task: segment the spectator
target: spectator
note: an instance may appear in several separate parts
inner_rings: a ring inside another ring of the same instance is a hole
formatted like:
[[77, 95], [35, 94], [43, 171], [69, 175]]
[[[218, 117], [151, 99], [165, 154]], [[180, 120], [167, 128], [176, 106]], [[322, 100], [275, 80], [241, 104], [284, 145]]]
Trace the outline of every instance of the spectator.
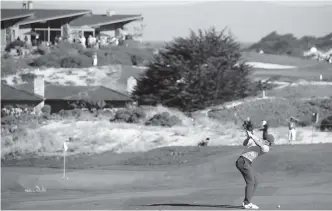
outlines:
[[87, 47], [90, 48], [92, 47], [92, 35], [89, 35], [87, 42], [88, 43]]
[[291, 117], [288, 124], [289, 130], [289, 134], [288, 136], [289, 142], [297, 140], [296, 139], [296, 131], [295, 118]]

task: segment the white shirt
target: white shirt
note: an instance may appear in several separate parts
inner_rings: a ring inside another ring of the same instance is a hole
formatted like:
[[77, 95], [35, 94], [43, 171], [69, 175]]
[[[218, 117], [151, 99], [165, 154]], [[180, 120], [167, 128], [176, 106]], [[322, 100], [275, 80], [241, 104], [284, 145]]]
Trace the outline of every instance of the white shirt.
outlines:
[[246, 158], [252, 162], [253, 162], [254, 158], [255, 159], [259, 156], [263, 154], [268, 152], [269, 150], [269, 146], [265, 145], [263, 145], [262, 149], [251, 139], [249, 139], [248, 143], [245, 149], [242, 154], [242, 156]]

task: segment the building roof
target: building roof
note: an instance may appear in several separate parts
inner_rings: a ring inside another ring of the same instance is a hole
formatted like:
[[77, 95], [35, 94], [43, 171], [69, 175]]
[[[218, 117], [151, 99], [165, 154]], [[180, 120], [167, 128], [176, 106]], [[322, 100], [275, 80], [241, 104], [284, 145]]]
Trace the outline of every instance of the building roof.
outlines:
[[103, 86], [70, 86], [52, 85], [48, 85], [47, 87], [46, 85], [45, 95], [46, 99], [50, 99], [73, 100], [79, 100], [83, 98], [87, 98], [91, 100], [95, 100], [116, 101], [130, 101], [131, 99], [127, 96], [116, 91], [105, 87]]
[[13, 20], [16, 19], [25, 18], [33, 15], [34, 13], [32, 11], [24, 9], [1, 9], [1, 21]]
[[1, 9], [1, 13], [8, 14], [20, 14], [21, 12], [26, 13], [30, 13], [34, 14], [26, 18], [18, 22], [17, 24], [22, 25], [30, 24], [32, 23], [41, 22], [58, 19], [63, 18], [78, 16], [87, 14], [92, 12], [89, 10], [76, 10], [56, 9]]
[[27, 91], [18, 89], [3, 83], [1, 83], [1, 101], [5, 100], [16, 101], [39, 101], [39, 102], [43, 101], [43, 97], [33, 94]]
[[117, 14], [119, 15], [114, 15], [110, 16], [106, 15], [88, 15], [80, 17], [70, 22], [70, 25], [78, 27], [88, 25], [86, 26], [95, 27], [100, 27], [100, 26], [112, 24], [124, 22], [129, 22], [142, 19], [142, 16], [140, 15], [125, 15]]
[[[57, 85], [45, 83], [45, 100], [80, 100], [84, 98], [88, 98], [88, 99], [97, 101], [101, 100], [110, 101], [131, 101], [130, 97], [114, 90], [107, 88], [103, 86], [71, 86]], [[18, 89], [25, 90], [29, 92], [33, 92], [31, 91], [32, 86], [28, 83], [22, 84], [16, 86]]]
[[131, 77], [135, 78], [136, 80], [141, 78], [144, 74], [146, 71], [146, 69], [141, 69], [129, 66], [124, 66], [122, 69], [122, 73], [120, 77], [117, 81], [118, 83], [122, 84], [127, 85], [127, 80]]

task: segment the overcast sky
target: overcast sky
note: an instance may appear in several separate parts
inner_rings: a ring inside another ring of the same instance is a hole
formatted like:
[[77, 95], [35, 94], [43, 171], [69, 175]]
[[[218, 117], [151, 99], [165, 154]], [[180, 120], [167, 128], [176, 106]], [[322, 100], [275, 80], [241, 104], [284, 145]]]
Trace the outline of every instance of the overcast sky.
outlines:
[[[100, 13], [105, 14], [107, 9], [113, 9], [116, 13], [137, 14], [142, 14], [146, 25], [144, 32], [144, 40], [155, 41], [166, 41], [170, 40], [175, 36], [184, 36], [188, 35], [189, 29], [207, 29], [213, 25], [220, 30], [227, 26], [235, 34], [239, 41], [246, 42], [254, 42], [272, 31], [276, 31], [280, 33], [292, 33], [298, 36], [310, 35], [321, 36], [332, 32], [332, 1], [295, 1], [291, 2], [279, 1], [212, 1], [208, 2], [168, 1], [120, 1], [86, 1], [34, 1], [34, 8], [63, 9], [90, 9], [95, 13]], [[21, 8], [22, 1], [1, 1], [2, 8]]]

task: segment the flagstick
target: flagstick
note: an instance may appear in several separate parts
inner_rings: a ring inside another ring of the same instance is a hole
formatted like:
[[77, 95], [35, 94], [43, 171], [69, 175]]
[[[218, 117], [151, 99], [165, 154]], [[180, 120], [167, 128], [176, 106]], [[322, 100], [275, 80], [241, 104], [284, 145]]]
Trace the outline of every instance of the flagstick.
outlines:
[[63, 174], [62, 178], [69, 180], [67, 179], [69, 178], [67, 178], [65, 173], [66, 165], [66, 152], [68, 148], [66, 142], [66, 140], [63, 145]]
[[313, 143], [313, 137], [314, 129], [314, 125], [312, 125], [312, 140], [311, 140]]
[[66, 155], [65, 153], [66, 153], [64, 149], [63, 154], [63, 178], [67, 177], [65, 175], [65, 169], [66, 167], [65, 168], [66, 162], [66, 157], [65, 159]]

